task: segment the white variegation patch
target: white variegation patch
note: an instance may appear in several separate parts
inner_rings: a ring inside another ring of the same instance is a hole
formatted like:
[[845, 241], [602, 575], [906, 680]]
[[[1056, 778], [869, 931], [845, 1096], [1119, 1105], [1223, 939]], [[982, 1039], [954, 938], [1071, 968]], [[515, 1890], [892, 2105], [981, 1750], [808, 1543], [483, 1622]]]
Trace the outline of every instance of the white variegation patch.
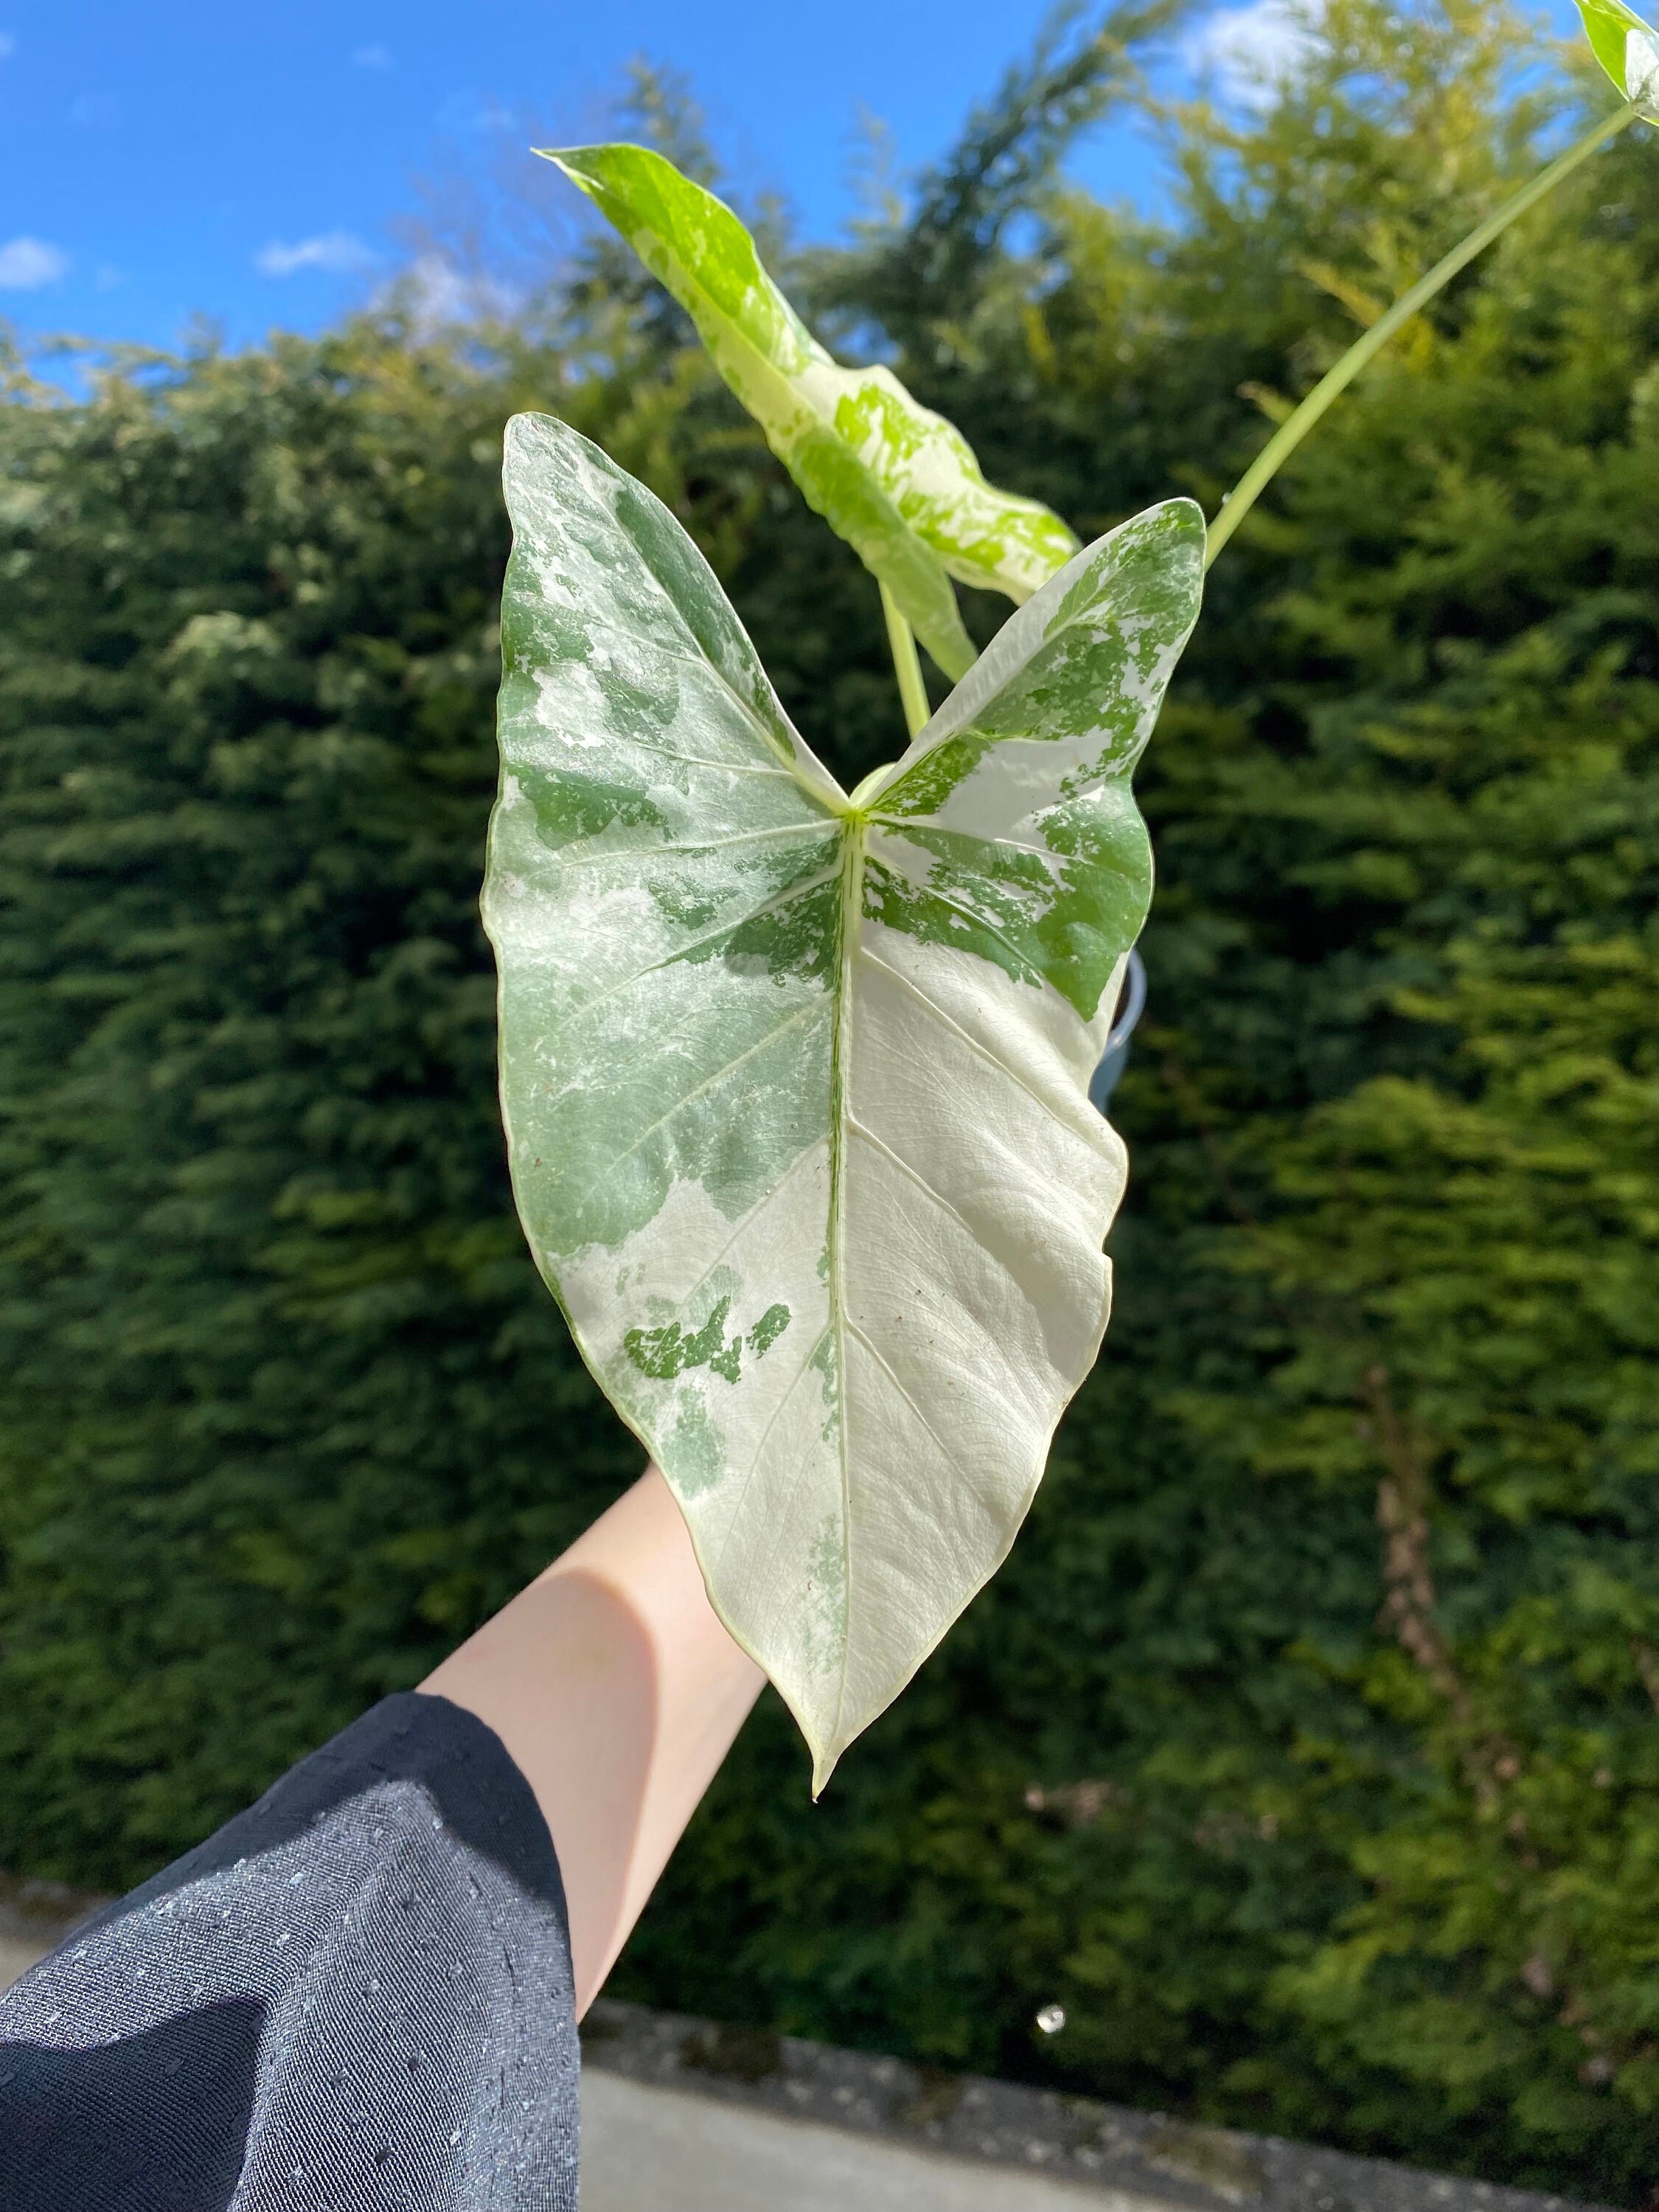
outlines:
[[1626, 47], [1626, 89], [1631, 100], [1641, 100], [1650, 111], [1659, 103], [1659, 44], [1650, 31], [1632, 29], [1627, 35]]

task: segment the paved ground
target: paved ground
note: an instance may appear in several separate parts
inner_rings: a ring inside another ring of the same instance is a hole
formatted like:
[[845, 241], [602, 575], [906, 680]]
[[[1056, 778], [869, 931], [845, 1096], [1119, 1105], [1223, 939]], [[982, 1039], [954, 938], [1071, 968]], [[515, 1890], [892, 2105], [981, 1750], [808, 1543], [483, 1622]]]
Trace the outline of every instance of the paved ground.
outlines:
[[0, 1990], [6, 1988], [32, 1963], [39, 1954], [34, 1945], [14, 1942], [0, 1937]]
[[705, 2097], [644, 2085], [589, 2067], [582, 2087], [581, 2212], [1166, 2212], [1156, 2199], [1074, 2185], [844, 2132], [832, 2127], [714, 2101]]

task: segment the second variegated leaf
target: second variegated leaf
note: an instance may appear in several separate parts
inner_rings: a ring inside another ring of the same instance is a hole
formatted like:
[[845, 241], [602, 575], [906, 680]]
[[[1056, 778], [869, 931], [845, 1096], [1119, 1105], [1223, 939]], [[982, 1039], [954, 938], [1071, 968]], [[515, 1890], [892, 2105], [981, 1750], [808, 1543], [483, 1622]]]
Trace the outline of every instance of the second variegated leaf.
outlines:
[[988, 485], [967, 441], [949, 421], [920, 404], [887, 368], [844, 368], [815, 339], [763, 265], [751, 235], [726, 204], [650, 149], [617, 143], [546, 152], [599, 207], [689, 313], [717, 367], [763, 429], [810, 503], [860, 554], [941, 667], [955, 678], [965, 674], [975, 652], [960, 620], [950, 578], [1024, 600], [1077, 551], [1077, 538], [1041, 503]]

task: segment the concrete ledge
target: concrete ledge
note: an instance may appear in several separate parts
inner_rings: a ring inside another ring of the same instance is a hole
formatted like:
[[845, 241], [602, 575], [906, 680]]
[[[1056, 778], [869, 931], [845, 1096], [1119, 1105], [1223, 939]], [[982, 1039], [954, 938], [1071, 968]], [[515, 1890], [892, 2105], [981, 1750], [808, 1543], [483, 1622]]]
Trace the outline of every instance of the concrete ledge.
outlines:
[[[584, 2066], [657, 2088], [884, 2141], [887, 2144], [1066, 2185], [1054, 2197], [1075, 2203], [1079, 2189], [1096, 2203], [1181, 2208], [1192, 2212], [1583, 2212], [1570, 2199], [1426, 2173], [1396, 2164], [1183, 2122], [1050, 2091], [927, 2069], [793, 2039], [599, 2000], [583, 2027]], [[941, 2190], [940, 2204], [958, 2201]]]
[[981, 2160], [968, 2160], [863, 2133], [642, 2083], [589, 2066], [581, 2081], [580, 2212], [1163, 2212], [1157, 2200], [1075, 2185]]

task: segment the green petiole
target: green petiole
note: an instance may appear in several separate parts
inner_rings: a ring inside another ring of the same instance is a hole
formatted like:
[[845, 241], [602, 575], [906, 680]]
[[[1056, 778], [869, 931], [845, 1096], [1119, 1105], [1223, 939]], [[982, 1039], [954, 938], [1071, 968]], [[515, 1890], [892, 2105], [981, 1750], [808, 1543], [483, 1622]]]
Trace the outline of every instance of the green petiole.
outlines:
[[913, 738], [929, 720], [930, 710], [914, 633], [884, 580], [879, 586], [887, 632], [908, 735]]
[[1363, 334], [1279, 428], [1227, 498], [1209, 527], [1205, 556], [1206, 571], [1276, 472], [1352, 381], [1404, 324], [1523, 213], [1546, 196], [1576, 167], [1642, 113], [1645, 101], [1638, 98], [1606, 118], [1577, 143], [1559, 156], [1469, 234]]

